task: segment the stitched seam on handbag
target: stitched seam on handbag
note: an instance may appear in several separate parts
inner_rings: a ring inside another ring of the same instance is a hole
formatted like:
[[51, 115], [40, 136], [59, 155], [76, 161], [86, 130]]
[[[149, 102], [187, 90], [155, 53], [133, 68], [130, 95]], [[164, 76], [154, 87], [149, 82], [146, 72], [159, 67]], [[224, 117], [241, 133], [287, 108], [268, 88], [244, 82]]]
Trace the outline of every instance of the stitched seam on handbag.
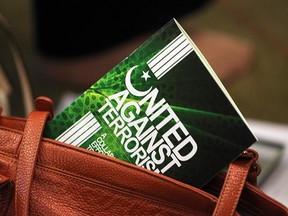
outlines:
[[7, 131], [11, 131], [10, 130], [16, 131], [22, 133], [20, 132], [24, 132], [21, 130], [8, 127], [10, 126], [5, 126], [5, 123], [4, 126], [2, 122], [1, 124], [1, 121], [18, 122], [14, 124], [25, 124], [27, 120], [26, 119], [26, 118], [11, 116], [0, 116], [0, 123], [0, 127], [4, 129], [4, 128], [8, 129], [7, 128], [11, 129]]
[[16, 154], [8, 153], [5, 151], [1, 151], [0, 149], [0, 154], [8, 157], [10, 156], [11, 157], [16, 157]]
[[0, 117], [6, 120], [22, 122], [26, 122], [26, 118], [19, 117], [13, 116], [2, 116]]
[[[8, 129], [3, 126], [0, 126], [0, 129], [3, 131], [11, 133], [12, 137], [14, 133], [15, 134], [18, 136], [18, 135], [21, 136], [23, 135], [23, 133], [15, 129]], [[5, 152], [7, 151], [0, 150], [0, 152], [1, 152], [6, 155], [11, 155], [9, 156], [16, 157], [17, 155], [17, 153], [13, 154], [14, 153]], [[15, 152], [17, 152], [17, 149], [18, 149], [20, 145], [19, 145], [21, 142], [21, 138], [19, 138], [19, 142], [16, 150]]]
[[[87, 154], [89, 153], [82, 151], [77, 150], [79, 149], [75, 149], [69, 148], [69, 144], [61, 145], [52, 142], [48, 140], [44, 140], [48, 143], [52, 145], [56, 145], [60, 148], [62, 147], [69, 150], [70, 151], [75, 151], [82, 154], [85, 154], [90, 157], [96, 157], [114, 164], [116, 164], [120, 166], [123, 166], [127, 168], [132, 169], [138, 172], [145, 173], [143, 174], [148, 175], [154, 178], [159, 179], [162, 181], [164, 181], [169, 184], [173, 185], [181, 189], [181, 190], [190, 191], [192, 191], [189, 189], [184, 187], [159, 176], [153, 175], [140, 169], [137, 169], [137, 167], [134, 167], [133, 164], [125, 165], [127, 164], [116, 162], [118, 161], [109, 160], [108, 158], [100, 157], [99, 156], [95, 154], [96, 155]], [[210, 200], [218, 202], [217, 201], [214, 196], [200, 189], [195, 187], [198, 190], [208, 195]], [[54, 166], [51, 167], [64, 171], [68, 173], [76, 174], [74, 173]], [[84, 175], [79, 175], [87, 178], [91, 179], [90, 178], [90, 177]], [[194, 193], [197, 195], [197, 194], [195, 191]], [[78, 175], [80, 174], [77, 174], [75, 175]], [[128, 166], [131, 165], [133, 166]]]
[[[52, 173], [54, 173], [60, 175], [59, 173], [64, 172], [62, 175], [63, 176], [67, 176], [67, 178], [72, 178], [70, 179], [77, 178], [75, 179], [85, 178], [90, 181], [100, 185], [103, 187], [108, 187], [108, 185], [111, 187], [115, 188], [115, 190], [119, 190], [123, 191], [124, 190], [128, 191], [131, 189], [123, 187], [122, 187], [118, 185], [109, 183], [104, 181], [94, 181], [96, 180], [92, 178], [84, 175], [77, 174], [73, 172], [68, 171], [54, 166], [49, 166], [38, 164], [37, 163], [39, 169], [40, 167]], [[191, 190], [179, 186], [178, 188], [182, 190], [189, 191], [191, 192]], [[145, 196], [150, 197], [154, 197], [150, 195], [148, 195], [150, 194], [145, 194]], [[193, 191], [193, 192], [195, 195], [200, 196], [200, 195]], [[210, 196], [205, 198], [209, 199], [208, 198], [211, 200]], [[73, 176], [75, 177], [70, 177], [67, 175]], [[212, 207], [209, 209], [213, 209]], [[86, 181], [81, 180], [84, 182]], [[104, 185], [107, 184], [107, 186]], [[211, 194], [208, 195], [211, 196]], [[169, 180], [168, 182], [170, 183]]]
[[[115, 186], [116, 185], [111, 185], [113, 186], [112, 188], [105, 185], [101, 184], [101, 182], [90, 181], [90, 182], [85, 181], [78, 178], [76, 178], [77, 181], [81, 181], [84, 184], [92, 187], [96, 184], [101, 187], [101, 190], [107, 191], [111, 192], [111, 191], [115, 192], [121, 196], [129, 195], [129, 196], [133, 197], [137, 197], [144, 200], [151, 201], [154, 203], [157, 203], [170, 209], [173, 210], [173, 208], [171, 208], [171, 204], [176, 208], [181, 211], [186, 211], [184, 212], [203, 214], [203, 211], [197, 211], [193, 210], [188, 207], [181, 206], [172, 202], [168, 202], [164, 200], [155, 198], [155, 197], [145, 194], [146, 195], [141, 195], [141, 194], [134, 191], [134, 192], [128, 191], [130, 190], [120, 188]], [[56, 172], [44, 166], [39, 166], [36, 168], [44, 170], [53, 174], [56, 175], [75, 181], [75, 177], [63, 174], [63, 173]]]
[[18, 159], [14, 156], [16, 155], [10, 154], [9, 154], [5, 152], [0, 151], [1, 158], [2, 156], [6, 157], [6, 158], [11, 160], [12, 161], [14, 162], [12, 163], [17, 163]]
[[0, 129], [8, 132], [14, 133], [18, 135], [22, 135], [23, 132], [16, 129], [11, 128], [7, 129], [7, 127], [2, 125], [0, 125]]

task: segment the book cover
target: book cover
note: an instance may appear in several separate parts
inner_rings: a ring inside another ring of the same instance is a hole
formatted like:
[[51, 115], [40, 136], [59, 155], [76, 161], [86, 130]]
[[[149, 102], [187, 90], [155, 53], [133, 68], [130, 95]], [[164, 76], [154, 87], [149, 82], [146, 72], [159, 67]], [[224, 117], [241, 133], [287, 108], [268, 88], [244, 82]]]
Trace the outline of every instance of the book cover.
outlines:
[[173, 178], [196, 187], [201, 187], [257, 140], [249, 128], [246, 121], [221, 82], [196, 46], [177, 21], [172, 19], [145, 42], [71, 103], [50, 122], [46, 125], [44, 136], [66, 143], [99, 152]]

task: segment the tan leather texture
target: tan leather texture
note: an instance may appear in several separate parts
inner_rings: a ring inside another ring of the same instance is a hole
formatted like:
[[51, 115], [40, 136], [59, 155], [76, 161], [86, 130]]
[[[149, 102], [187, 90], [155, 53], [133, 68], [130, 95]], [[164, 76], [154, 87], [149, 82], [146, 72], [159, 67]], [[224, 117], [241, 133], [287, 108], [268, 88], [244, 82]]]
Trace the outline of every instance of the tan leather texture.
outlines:
[[45, 123], [49, 116], [49, 112], [33, 111], [28, 118], [24, 131], [19, 152], [19, 159], [17, 167], [16, 178], [15, 183], [16, 181], [15, 190], [15, 201], [16, 209], [15, 215], [23, 215], [24, 213], [29, 211], [29, 202], [31, 186], [34, 174], [35, 167], [36, 163], [36, 159], [43, 132], [45, 125]]
[[218, 200], [217, 205], [213, 214], [215, 216], [229, 215], [232, 216], [234, 213], [238, 204], [240, 197], [242, 191], [246, 181], [251, 165], [255, 162], [253, 157], [253, 153], [247, 152], [246, 152], [242, 154], [251, 154], [251, 160], [247, 159], [246, 157], [242, 158], [240, 157], [230, 165]]
[[[228, 171], [228, 179], [223, 186], [226, 174], [220, 173], [205, 188], [199, 189], [132, 164], [127, 163], [114, 158], [84, 149], [42, 137], [42, 132], [51, 110], [51, 104], [46, 107], [41, 104], [41, 111], [32, 111], [27, 119], [23, 118], [0, 116], [0, 215], [17, 216], [30, 215], [34, 216], [47, 215], [212, 215], [216, 212], [224, 212], [223, 216], [228, 215], [241, 215], [243, 210], [253, 215], [288, 215], [287, 208], [261, 191], [255, 186], [245, 181], [242, 170], [247, 177], [249, 166], [254, 163], [253, 158], [240, 158], [250, 165], [244, 166], [237, 164], [238, 159], [233, 163], [242, 168], [233, 169]], [[237, 199], [218, 198], [221, 188], [228, 188], [233, 194], [234, 186], [242, 184], [243, 190], [240, 197], [236, 196]], [[231, 202], [238, 207], [232, 209], [230, 204], [220, 205], [218, 200], [224, 200], [223, 202]], [[234, 175], [235, 170], [238, 176], [231, 186], [230, 175]]]

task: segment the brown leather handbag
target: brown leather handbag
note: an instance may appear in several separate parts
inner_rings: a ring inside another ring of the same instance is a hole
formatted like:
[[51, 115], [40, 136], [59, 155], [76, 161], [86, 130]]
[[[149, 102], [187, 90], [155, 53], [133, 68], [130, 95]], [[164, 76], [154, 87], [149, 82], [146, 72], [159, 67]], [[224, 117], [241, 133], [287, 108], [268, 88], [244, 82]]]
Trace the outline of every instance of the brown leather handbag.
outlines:
[[165, 176], [102, 154], [49, 139], [42, 136], [45, 125], [53, 116], [53, 105], [51, 99], [44, 97], [38, 97], [35, 101], [35, 108], [27, 118], [23, 118], [4, 116], [0, 116], [0, 215], [14, 215], [18, 216], [31, 215], [146, 215], [213, 215], [217, 216], [236, 215], [288, 215], [287, 207], [273, 199], [257, 188], [256, 182], [259, 171], [256, 161], [258, 157], [257, 152], [249, 149], [230, 165], [227, 173], [222, 171], [202, 189], [198, 189]]

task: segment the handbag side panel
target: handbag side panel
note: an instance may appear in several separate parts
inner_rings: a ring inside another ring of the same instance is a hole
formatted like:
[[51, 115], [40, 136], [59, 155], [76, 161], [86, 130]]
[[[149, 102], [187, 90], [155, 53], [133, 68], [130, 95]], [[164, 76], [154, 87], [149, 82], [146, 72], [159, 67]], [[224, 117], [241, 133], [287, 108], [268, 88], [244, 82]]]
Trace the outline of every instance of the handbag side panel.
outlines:
[[[43, 138], [39, 150], [36, 167], [33, 179], [30, 196], [30, 211], [31, 215], [74, 215], [117, 215], [121, 214], [128, 215], [153, 215], [157, 214], [164, 215], [211, 215], [215, 207], [217, 200], [215, 197], [201, 190], [159, 174], [153, 172], [148, 170], [99, 153], [76, 147], [49, 139]], [[5, 210], [6, 215], [14, 215], [13, 185], [17, 168], [18, 148], [19, 150], [21, 140], [23, 119], [20, 119], [18, 123], [8, 123], [15, 120], [6, 120], [4, 124], [2, 120], [0, 128], [0, 174], [7, 176], [11, 180], [9, 184], [0, 188], [0, 208]], [[7, 197], [7, 192], [11, 195]]]

